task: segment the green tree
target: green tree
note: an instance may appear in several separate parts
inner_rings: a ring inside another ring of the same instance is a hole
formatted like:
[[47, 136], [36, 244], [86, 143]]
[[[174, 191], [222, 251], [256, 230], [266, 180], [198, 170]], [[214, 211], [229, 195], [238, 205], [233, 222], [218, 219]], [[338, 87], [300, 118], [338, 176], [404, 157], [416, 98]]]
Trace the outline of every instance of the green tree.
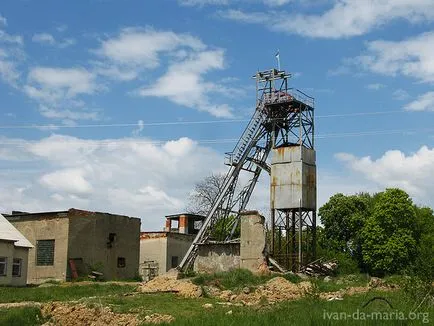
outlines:
[[434, 280], [434, 213], [432, 209], [427, 207], [415, 207], [417, 224], [416, 236], [419, 240], [415, 262], [410, 271], [425, 280], [431, 281]]
[[331, 197], [327, 203], [319, 209], [320, 220], [324, 227], [319, 237], [319, 243], [321, 247], [336, 253], [343, 253], [355, 259], [360, 263], [362, 263], [361, 254], [360, 231], [363, 227], [367, 218], [369, 217], [371, 210], [373, 198], [368, 194], [364, 193], [348, 196], [339, 193]]
[[385, 189], [387, 190], [376, 195], [372, 213], [368, 218], [361, 231], [361, 237], [360, 237], [363, 262], [369, 272], [376, 275], [390, 274], [402, 271], [408, 267], [414, 260], [417, 252], [418, 234], [418, 229], [416, 217], [416, 210], [409, 195], [401, 189]]

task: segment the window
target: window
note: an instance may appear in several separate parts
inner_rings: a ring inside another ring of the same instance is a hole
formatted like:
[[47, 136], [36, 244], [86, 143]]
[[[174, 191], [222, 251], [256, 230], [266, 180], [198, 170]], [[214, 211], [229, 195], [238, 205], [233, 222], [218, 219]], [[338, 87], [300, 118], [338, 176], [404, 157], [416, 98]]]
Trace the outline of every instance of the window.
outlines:
[[172, 256], [171, 259], [171, 268], [176, 268], [178, 265], [178, 256]]
[[112, 248], [113, 244], [116, 240], [116, 233], [109, 233], [107, 245], [107, 248]]
[[117, 267], [120, 268], [124, 268], [126, 265], [126, 259], [123, 257], [118, 257], [117, 262]]
[[54, 265], [54, 254], [55, 240], [37, 240], [36, 247], [37, 245], [36, 258], [36, 265], [39, 266], [50, 266]]
[[5, 257], [0, 257], [0, 276], [6, 276], [7, 274], [7, 258]]
[[16, 277], [20, 277], [21, 275], [21, 273], [22, 259], [20, 259], [14, 258], [13, 261], [12, 272], [12, 276]]

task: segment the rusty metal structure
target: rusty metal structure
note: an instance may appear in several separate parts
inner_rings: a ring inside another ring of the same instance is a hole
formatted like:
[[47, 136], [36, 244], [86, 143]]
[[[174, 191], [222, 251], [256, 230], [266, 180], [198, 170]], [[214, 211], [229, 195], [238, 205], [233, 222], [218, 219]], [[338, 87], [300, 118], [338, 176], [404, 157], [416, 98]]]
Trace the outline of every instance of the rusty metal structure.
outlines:
[[[237, 235], [240, 213], [244, 211], [262, 171], [268, 173], [271, 178], [270, 192], [271, 224], [271, 232], [269, 254], [284, 269], [297, 270], [315, 257], [316, 199], [316, 176], [314, 142], [314, 99], [297, 89], [292, 88], [287, 84], [292, 74], [276, 69], [257, 72], [253, 77], [256, 81], [256, 108], [254, 114], [232, 152], [226, 153], [225, 162], [229, 167], [222, 189], [215, 199], [213, 205], [195, 239], [178, 268], [182, 270], [191, 268], [197, 253], [198, 245], [212, 241], [232, 241]], [[268, 156], [272, 153], [271, 165]], [[243, 184], [241, 180], [249, 180]]]

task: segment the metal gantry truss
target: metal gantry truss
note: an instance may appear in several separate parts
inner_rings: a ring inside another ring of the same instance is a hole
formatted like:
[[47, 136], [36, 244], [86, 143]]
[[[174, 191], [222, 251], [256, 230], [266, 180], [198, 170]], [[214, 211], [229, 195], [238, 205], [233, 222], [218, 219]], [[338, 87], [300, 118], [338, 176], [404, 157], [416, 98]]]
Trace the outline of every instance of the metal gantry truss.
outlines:
[[[225, 162], [229, 167], [223, 186], [206, 217], [200, 230], [179, 266], [182, 271], [192, 267], [197, 254], [198, 245], [214, 240], [223, 241], [231, 241], [235, 235], [241, 212], [245, 210], [260, 175], [264, 169], [270, 175], [270, 167], [266, 161], [272, 148], [280, 146], [300, 145], [310, 148], [314, 147], [314, 102], [312, 98], [298, 90], [288, 87], [288, 79], [292, 76], [284, 71], [273, 69], [256, 73], [256, 108], [254, 114], [232, 152], [226, 153]], [[249, 175], [247, 183], [240, 187], [240, 177], [241, 173]], [[216, 231], [217, 225], [222, 229], [231, 231], [220, 235]]]

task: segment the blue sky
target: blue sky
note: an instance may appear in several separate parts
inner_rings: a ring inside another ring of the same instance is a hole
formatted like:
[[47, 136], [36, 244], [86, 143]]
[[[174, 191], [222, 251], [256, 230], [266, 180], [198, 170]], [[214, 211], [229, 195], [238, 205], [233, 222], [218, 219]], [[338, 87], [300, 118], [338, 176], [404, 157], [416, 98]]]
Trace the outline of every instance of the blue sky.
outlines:
[[[224, 172], [223, 153], [231, 150], [254, 110], [255, 86], [251, 77], [256, 71], [276, 66], [275, 53], [279, 48], [282, 68], [294, 74], [291, 84], [316, 98], [316, 116], [319, 206], [336, 192], [376, 191], [393, 186], [402, 187], [412, 195], [417, 203], [432, 206], [434, 159], [433, 137], [434, 81], [434, 2], [427, 0], [316, 0], [158, 0], [104, 0], [58, 1], [5, 0], [0, 7], [0, 174], [0, 207], [2, 211], [19, 210], [39, 211], [72, 207], [107, 211], [143, 217], [142, 229], [159, 229], [163, 224], [163, 216], [183, 210], [194, 182], [213, 172]], [[263, 177], [250, 206], [266, 213], [268, 198], [268, 181]]]

